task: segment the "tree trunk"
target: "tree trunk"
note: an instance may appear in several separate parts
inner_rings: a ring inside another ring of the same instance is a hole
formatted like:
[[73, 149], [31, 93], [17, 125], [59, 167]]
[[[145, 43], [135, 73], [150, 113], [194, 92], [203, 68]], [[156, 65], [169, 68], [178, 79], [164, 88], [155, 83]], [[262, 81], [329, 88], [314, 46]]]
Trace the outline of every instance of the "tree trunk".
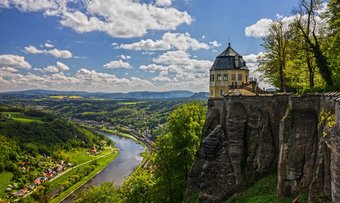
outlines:
[[280, 61], [280, 67], [279, 71], [280, 77], [280, 82], [281, 90], [282, 92], [286, 92], [285, 78], [284, 73], [284, 67], [282, 63]]
[[332, 73], [328, 65], [328, 63], [327, 59], [322, 53], [319, 46], [315, 46], [315, 45], [311, 48], [313, 49], [313, 53], [315, 57], [317, 65], [320, 70], [320, 73], [322, 77], [325, 81], [328, 86], [333, 86], [332, 75]]
[[310, 88], [313, 88], [314, 86], [314, 70], [311, 59], [308, 53], [307, 52], [306, 60], [309, 73], [309, 84]]

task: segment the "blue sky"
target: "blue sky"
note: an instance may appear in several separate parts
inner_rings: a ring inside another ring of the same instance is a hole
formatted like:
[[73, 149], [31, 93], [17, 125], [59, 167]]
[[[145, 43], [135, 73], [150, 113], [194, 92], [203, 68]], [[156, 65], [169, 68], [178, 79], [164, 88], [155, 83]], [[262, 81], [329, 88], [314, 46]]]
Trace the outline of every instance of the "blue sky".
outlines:
[[127, 0], [72, 0], [68, 1], [54, 0], [0, 0], [0, 91], [34, 89], [75, 90], [111, 92], [184, 90], [201, 91], [208, 91], [208, 71], [217, 55], [226, 48], [229, 38], [234, 49], [243, 55], [254, 76], [260, 76], [255, 70], [256, 66], [256, 56], [264, 50], [260, 47], [261, 38], [267, 34], [267, 28], [269, 23], [278, 18], [290, 17], [292, 8], [297, 6], [297, 0], [257, 0], [230, 1], [226, 0], [155, 0], [149, 1]]

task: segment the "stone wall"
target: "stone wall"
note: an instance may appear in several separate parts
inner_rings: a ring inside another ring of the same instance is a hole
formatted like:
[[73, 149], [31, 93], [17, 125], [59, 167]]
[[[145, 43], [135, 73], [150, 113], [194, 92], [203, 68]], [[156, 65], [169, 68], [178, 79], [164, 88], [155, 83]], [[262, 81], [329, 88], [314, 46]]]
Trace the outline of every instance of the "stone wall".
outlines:
[[340, 93], [331, 93], [323, 95], [318, 94], [312, 95], [296, 96], [287, 94], [247, 96], [237, 95], [227, 96], [222, 99], [209, 99], [208, 104], [208, 112], [206, 122], [204, 127], [201, 145], [196, 155], [188, 181], [188, 185], [185, 196], [189, 196], [195, 192], [200, 192], [200, 202], [220, 202], [225, 200], [234, 193], [250, 185], [259, 178], [277, 171], [278, 179], [277, 191], [279, 196], [287, 196], [303, 190], [309, 192], [310, 202], [340, 202], [340, 149], [339, 145], [340, 113], [338, 97], [340, 97]]

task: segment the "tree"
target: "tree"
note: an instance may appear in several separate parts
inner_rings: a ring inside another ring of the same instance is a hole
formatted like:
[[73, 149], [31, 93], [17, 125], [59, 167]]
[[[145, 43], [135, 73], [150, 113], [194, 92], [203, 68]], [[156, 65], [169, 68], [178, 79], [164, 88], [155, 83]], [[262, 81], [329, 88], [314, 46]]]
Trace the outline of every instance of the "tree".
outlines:
[[155, 175], [158, 181], [156, 187], [158, 191], [157, 193], [161, 199], [158, 201], [167, 202], [177, 202], [182, 201], [183, 196], [189, 171], [194, 159], [194, 156], [200, 144], [200, 139], [205, 119], [206, 109], [200, 102], [194, 102], [182, 105], [171, 113], [168, 119], [167, 134], [158, 137], [155, 146]]
[[152, 202], [153, 197], [153, 187], [155, 184], [155, 180], [152, 174], [152, 171], [141, 168], [139, 168], [130, 176], [129, 176], [127, 180], [125, 180], [120, 190], [123, 196], [125, 201], [129, 203], [139, 203]]
[[264, 43], [262, 45], [265, 49], [266, 53], [264, 55], [261, 59], [260, 66], [259, 70], [264, 72], [266, 77], [275, 84], [279, 86], [281, 91], [286, 92], [286, 74], [285, 74], [287, 59], [287, 47], [289, 46], [289, 42], [291, 35], [287, 25], [285, 25], [283, 21], [279, 20], [272, 23], [269, 30], [269, 35], [263, 38]]
[[328, 63], [328, 59], [321, 49], [320, 38], [320, 34], [319, 36], [321, 29], [317, 30], [318, 23], [317, 22], [317, 18], [319, 18], [317, 11], [320, 7], [322, 2], [319, 0], [300, 0], [300, 5], [297, 11], [295, 11], [298, 15], [295, 22], [297, 26], [301, 32], [304, 39], [306, 43], [315, 57], [316, 63], [322, 77], [328, 86], [333, 86], [332, 73]]
[[94, 186], [87, 189], [86, 191], [79, 194], [76, 199], [75, 202], [80, 203], [90, 203], [88, 202], [95, 203], [107, 203], [118, 202], [122, 202], [122, 199], [116, 188], [113, 184], [114, 183], [104, 183], [99, 186]]
[[340, 4], [339, 0], [330, 0], [328, 4], [328, 7], [329, 11], [326, 16], [326, 17], [329, 27], [328, 44], [327, 55], [329, 59], [331, 68], [335, 74], [334, 77], [334, 82], [338, 83], [336, 84], [339, 89], [340, 85], [340, 34]]
[[[319, 73], [316, 70], [316, 66], [315, 59], [313, 55], [305, 41], [296, 23], [292, 23], [288, 26], [290, 26], [292, 37], [288, 48], [289, 56], [289, 62], [291, 66], [295, 69], [287, 72], [289, 79], [290, 77], [290, 82], [289, 86], [298, 90], [302, 90], [307, 88], [312, 89], [316, 85], [321, 85], [319, 80], [315, 81], [315, 77], [319, 77]], [[308, 84], [307, 82], [308, 79]]]

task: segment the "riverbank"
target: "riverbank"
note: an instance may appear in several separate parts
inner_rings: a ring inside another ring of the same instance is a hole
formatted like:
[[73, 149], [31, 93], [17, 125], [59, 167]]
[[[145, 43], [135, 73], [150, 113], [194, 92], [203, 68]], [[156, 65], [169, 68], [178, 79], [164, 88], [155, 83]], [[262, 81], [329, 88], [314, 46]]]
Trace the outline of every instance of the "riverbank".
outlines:
[[[105, 182], [112, 182], [119, 187], [123, 182], [125, 178], [131, 175], [134, 171], [141, 163], [144, 158], [140, 155], [146, 152], [146, 148], [134, 140], [124, 137], [117, 136], [117, 135], [105, 132], [96, 132], [101, 133], [110, 139], [115, 143], [115, 147], [119, 148], [119, 156], [115, 159], [99, 173], [95, 174], [93, 178], [76, 188], [72, 191], [72, 195], [70, 195], [61, 202], [68, 203], [73, 202], [75, 197], [81, 192], [87, 188], [93, 186], [99, 185]], [[94, 128], [91, 129], [96, 131]]]
[[[96, 168], [86, 176], [84, 177], [79, 181], [64, 191], [59, 194], [54, 198], [49, 201], [52, 203], [57, 203], [62, 201], [72, 194], [75, 191], [81, 187], [87, 182], [93, 178], [104, 169], [117, 157], [118, 153], [118, 152], [116, 149], [114, 152], [100, 157], [96, 159]], [[90, 165], [95, 160], [92, 160], [85, 163], [78, 167], [80, 171], [80, 169]]]

